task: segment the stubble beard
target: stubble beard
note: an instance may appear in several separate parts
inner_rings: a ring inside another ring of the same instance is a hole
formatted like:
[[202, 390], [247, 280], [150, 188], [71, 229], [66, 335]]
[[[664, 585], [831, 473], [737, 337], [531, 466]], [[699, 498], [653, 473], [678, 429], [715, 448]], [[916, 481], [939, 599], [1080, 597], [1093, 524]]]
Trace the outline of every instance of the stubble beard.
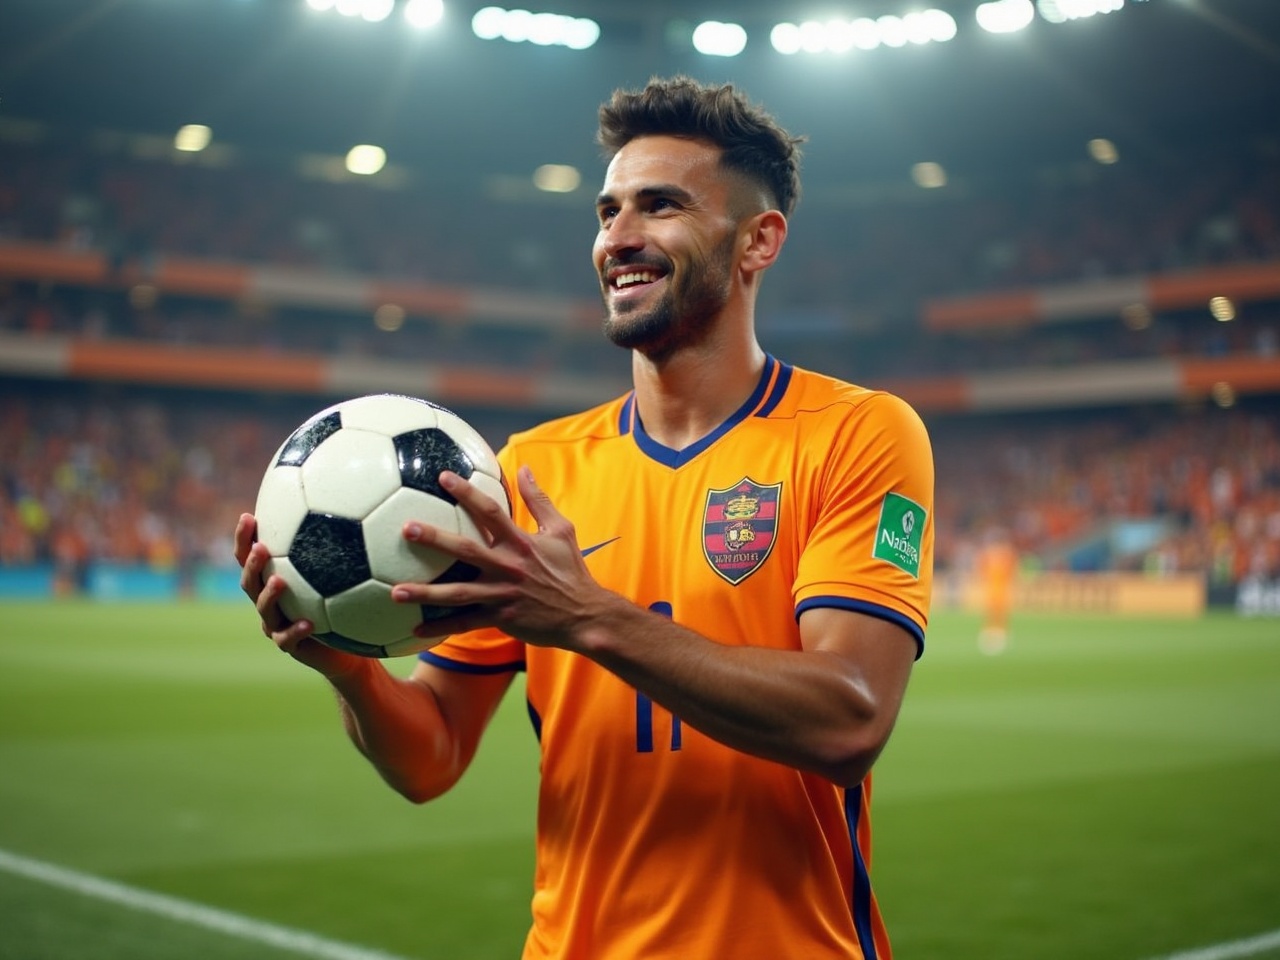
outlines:
[[602, 324], [605, 335], [615, 344], [625, 349], [639, 352], [654, 362], [661, 362], [682, 349], [702, 342], [708, 336], [729, 298], [734, 237], [731, 232], [705, 261], [694, 264], [683, 282], [671, 286], [658, 302], [649, 307], [627, 304], [620, 312], [606, 302], [606, 313]]

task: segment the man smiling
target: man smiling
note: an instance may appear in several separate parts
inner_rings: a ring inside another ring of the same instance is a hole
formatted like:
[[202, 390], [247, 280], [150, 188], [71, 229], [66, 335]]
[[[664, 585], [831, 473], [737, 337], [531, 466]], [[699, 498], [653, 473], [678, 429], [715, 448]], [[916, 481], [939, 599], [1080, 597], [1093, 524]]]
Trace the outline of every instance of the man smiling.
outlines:
[[283, 582], [262, 577], [264, 550], [252, 545], [253, 517], [243, 516], [236, 535], [244, 585], [277, 645], [331, 681], [349, 736], [389, 784], [414, 801], [430, 800], [458, 782], [515, 671], [526, 670], [529, 711], [542, 749], [536, 868], [526, 960], [756, 960], [890, 957], [889, 941], [870, 885], [870, 772], [896, 721], [914, 661], [923, 650], [933, 570], [933, 465], [928, 437], [916, 413], [898, 398], [796, 368], [764, 352], [755, 335], [755, 303], [762, 278], [781, 252], [799, 190], [799, 142], [734, 88], [674, 78], [616, 94], [601, 107], [599, 139], [610, 162], [597, 203], [598, 232], [592, 252], [605, 306], [604, 333], [631, 353], [634, 390], [608, 404], [513, 435], [499, 456], [519, 492], [511, 517], [461, 477], [443, 473], [440, 483], [470, 511], [489, 540], [483, 545], [420, 523], [406, 524], [405, 538], [452, 554], [481, 571], [470, 583], [399, 585], [397, 600], [458, 608], [431, 627], [454, 635], [422, 655], [411, 678], [399, 680], [376, 663], [320, 646], [305, 622], [287, 624], [277, 609]]

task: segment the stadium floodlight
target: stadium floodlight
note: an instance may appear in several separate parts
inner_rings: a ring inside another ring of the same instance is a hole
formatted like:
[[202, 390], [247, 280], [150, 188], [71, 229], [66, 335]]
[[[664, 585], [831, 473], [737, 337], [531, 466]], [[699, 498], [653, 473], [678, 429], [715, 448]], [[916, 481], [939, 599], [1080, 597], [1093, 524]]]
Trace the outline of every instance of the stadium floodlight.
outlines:
[[528, 42], [544, 46], [557, 45], [579, 50], [588, 48], [598, 40], [600, 31], [597, 23], [587, 18], [576, 18], [564, 15], [517, 9], [508, 10], [500, 7], [484, 7], [473, 15], [471, 25], [474, 36], [485, 40], [504, 39], [510, 42]]
[[443, 0], [408, 0], [403, 11], [404, 20], [410, 25], [419, 29], [428, 29], [436, 25], [442, 20], [444, 13], [444, 7]]
[[392, 303], [382, 303], [375, 311], [373, 317], [374, 325], [380, 330], [386, 332], [396, 332], [403, 327], [406, 317], [406, 310], [398, 304]]
[[902, 18], [892, 15], [877, 17], [876, 22], [882, 44], [892, 47], [904, 47], [908, 42], [907, 28]]
[[923, 189], [936, 189], [945, 186], [947, 182], [947, 176], [944, 168], [938, 163], [930, 161], [917, 163], [913, 166], [911, 172], [914, 182]]
[[1042, 19], [1055, 24], [1117, 11], [1123, 8], [1125, 0], [1037, 0], [1036, 4], [1037, 10]]
[[1096, 162], [1105, 165], [1110, 165], [1118, 162], [1118, 150], [1113, 142], [1105, 138], [1095, 138], [1088, 141], [1087, 148], [1090, 155]]
[[368, 22], [379, 22], [388, 18], [394, 10], [395, 0], [365, 0], [361, 12], [361, 17]]
[[771, 43], [777, 52], [789, 55], [802, 52], [844, 54], [855, 48], [859, 50], [873, 50], [880, 46], [901, 47], [909, 43], [919, 45], [934, 42], [946, 42], [956, 37], [957, 27], [954, 17], [942, 10], [932, 8], [905, 14], [901, 17], [885, 15], [875, 20], [863, 17], [850, 20], [806, 21], [800, 24], [782, 23], [775, 25], [770, 36]]
[[307, 6], [314, 10], [322, 12], [332, 9], [335, 4], [335, 0], [305, 0]]
[[704, 21], [693, 30], [692, 41], [695, 50], [705, 55], [730, 57], [739, 55], [746, 46], [747, 36], [745, 29], [738, 24], [713, 21]]
[[801, 48], [800, 28], [796, 24], [788, 22], [783, 22], [775, 25], [772, 29], [770, 35], [770, 43], [776, 52], [786, 55], [793, 55], [799, 52]]
[[827, 48], [831, 53], [842, 54], [847, 52], [854, 47], [854, 41], [852, 25], [848, 20], [834, 19], [827, 22], [826, 27], [827, 36], [826, 41]]
[[581, 182], [581, 175], [577, 168], [570, 165], [558, 164], [544, 164], [536, 169], [533, 175], [533, 181], [536, 188], [544, 192], [563, 193], [570, 193], [577, 189]]
[[189, 152], [193, 153], [202, 151], [210, 144], [212, 137], [211, 128], [205, 125], [195, 124], [188, 124], [181, 127], [177, 132], [174, 139], [174, 149], [183, 152]]
[[384, 149], [376, 145], [360, 144], [351, 148], [347, 154], [345, 163], [347, 171], [357, 175], [368, 176], [378, 173], [385, 166], [387, 157]]
[[1225, 296], [1214, 296], [1209, 301], [1209, 308], [1212, 316], [1219, 322], [1228, 322], [1236, 319], [1236, 310], [1233, 301], [1229, 298]]
[[975, 17], [980, 27], [992, 33], [1013, 33], [1026, 28], [1035, 18], [1035, 9], [1030, 0], [990, 0], [979, 5], [975, 12]]
[[865, 17], [856, 19], [851, 23], [851, 30], [854, 46], [862, 50], [871, 50], [877, 48], [881, 43], [880, 29], [874, 20]]
[[948, 42], [956, 37], [958, 29], [955, 19], [946, 11], [938, 9], [928, 9], [917, 14], [909, 14], [907, 18], [916, 17], [923, 23], [923, 28], [932, 42]]

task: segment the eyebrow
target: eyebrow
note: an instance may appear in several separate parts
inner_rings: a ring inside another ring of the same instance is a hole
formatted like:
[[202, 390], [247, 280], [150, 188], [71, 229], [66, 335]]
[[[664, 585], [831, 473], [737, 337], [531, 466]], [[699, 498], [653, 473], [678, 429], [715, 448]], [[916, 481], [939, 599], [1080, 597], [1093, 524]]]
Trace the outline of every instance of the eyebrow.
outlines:
[[[673, 184], [659, 184], [642, 188], [636, 192], [636, 196], [641, 199], [651, 199], [659, 196], [672, 198], [685, 202], [691, 201], [694, 197], [689, 191]], [[605, 206], [616, 202], [616, 198], [612, 194], [602, 193], [596, 198], [596, 207]]]

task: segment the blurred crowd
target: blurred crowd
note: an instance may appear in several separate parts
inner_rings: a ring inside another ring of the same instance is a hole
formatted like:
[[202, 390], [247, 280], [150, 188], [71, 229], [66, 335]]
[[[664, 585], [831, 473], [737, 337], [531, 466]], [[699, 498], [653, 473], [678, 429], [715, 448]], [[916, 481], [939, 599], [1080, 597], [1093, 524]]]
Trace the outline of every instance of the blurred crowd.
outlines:
[[[1274, 155], [1243, 149], [1143, 164], [1092, 165], [989, 182], [959, 180], [944, 190], [847, 199], [806, 196], [785, 256], [763, 286], [761, 342], [788, 361], [877, 387], [883, 379], [1148, 357], [1280, 354], [1280, 303], [1249, 303], [1227, 324], [1200, 310], [975, 334], [925, 334], [918, 326], [920, 302], [932, 296], [1280, 258], [1280, 165]], [[221, 168], [71, 148], [69, 144], [0, 143], [0, 241], [41, 241], [105, 252], [115, 265], [172, 253], [431, 282], [595, 297], [587, 254], [593, 232], [589, 202], [580, 197], [506, 199], [322, 181], [275, 164]], [[1253, 397], [1229, 409], [1170, 407], [938, 419], [930, 423], [938, 460], [938, 565], [963, 571], [992, 529], [1006, 532], [1022, 556], [1046, 568], [1079, 568], [1082, 548], [1118, 522], [1158, 519], [1159, 535], [1137, 549], [1111, 548], [1104, 562], [1133, 570], [1202, 572], [1214, 583], [1280, 577], [1280, 397]], [[179, 568], [229, 563], [234, 517], [251, 506], [270, 451], [317, 405], [316, 400], [24, 380], [0, 376], [0, 565], [54, 563], [70, 586], [94, 560]], [[390, 334], [357, 313], [163, 296], [137, 288], [56, 286], [15, 279], [0, 283], [0, 330], [468, 364], [533, 371], [625, 369], [625, 357], [592, 330], [515, 329], [418, 318]], [[488, 412], [482, 431], [496, 447], [529, 411]]]
[[[1234, 584], [1247, 577], [1280, 578], [1280, 404], [1273, 400], [1222, 410], [1207, 406], [1192, 409], [1152, 408], [1002, 417], [996, 421], [950, 420], [931, 425], [937, 463], [937, 560], [942, 569], [967, 569], [987, 534], [1001, 531], [1032, 569], [1085, 569], [1095, 565], [1153, 573], [1202, 572], [1211, 585]], [[1128, 550], [1117, 538], [1117, 528], [1128, 524], [1147, 525], [1149, 541]]]
[[[1243, 406], [1232, 409], [1114, 411], [1060, 418], [1047, 429], [1044, 418], [1006, 417], [995, 423], [943, 419], [931, 423], [937, 461], [937, 562], [940, 570], [964, 570], [987, 532], [998, 527], [1008, 532], [1020, 554], [1047, 569], [1070, 568], [1071, 546], [1118, 521], [1161, 519], [1165, 533], [1133, 556], [1115, 555], [1115, 565], [1157, 573], [1196, 570], [1217, 583], [1234, 583], [1248, 575], [1280, 579], [1280, 408]], [[70, 585], [91, 560], [181, 568], [231, 563], [231, 534], [237, 515], [251, 509], [268, 459], [287, 434], [312, 411], [295, 399], [268, 406], [191, 394], [29, 385], [27, 389], [0, 391], [0, 565], [54, 562]], [[496, 446], [523, 424], [510, 419], [477, 423]]]
[[[119, 260], [174, 254], [320, 268], [433, 282], [579, 293], [594, 291], [588, 256], [593, 235], [590, 170], [578, 194], [494, 198], [424, 183], [381, 189], [366, 184], [324, 182], [266, 158], [228, 168], [142, 159], [67, 143], [0, 144], [0, 239], [43, 240], [106, 251]], [[1086, 160], [1070, 168], [963, 176], [939, 191], [889, 184], [860, 198], [808, 195], [798, 209], [788, 253], [770, 278], [766, 299], [798, 306], [821, 304], [902, 312], [926, 297], [1015, 286], [1174, 270], [1196, 265], [1280, 259], [1280, 158], [1260, 145], [1210, 150], [1201, 156], [1133, 157], [1108, 167]]]

